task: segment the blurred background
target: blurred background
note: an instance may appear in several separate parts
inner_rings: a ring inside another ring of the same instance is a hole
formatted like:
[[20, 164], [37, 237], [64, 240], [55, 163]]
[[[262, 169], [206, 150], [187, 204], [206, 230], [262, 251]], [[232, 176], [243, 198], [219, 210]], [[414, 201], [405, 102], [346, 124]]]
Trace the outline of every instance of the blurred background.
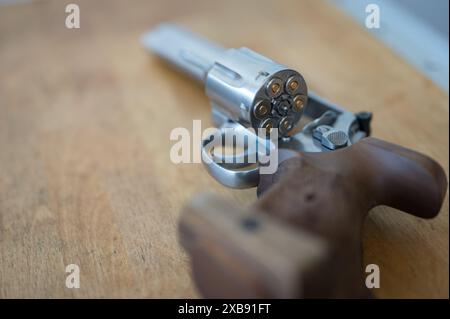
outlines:
[[430, 1], [414, 0], [331, 0], [329, 1], [357, 20], [360, 24], [364, 24], [365, 16], [361, 14], [368, 4], [378, 4], [381, 10], [382, 28], [370, 30], [377, 38], [381, 40], [406, 60], [430, 78], [438, 85], [448, 93], [449, 82], [449, 45], [448, 41], [449, 35], [449, 0], [436, 0]]
[[[449, 45], [448, 41], [449, 35], [449, 0], [441, 0], [425, 1], [421, 0], [327, 0], [333, 5], [340, 9], [364, 26], [367, 14], [365, 10], [368, 4], [377, 4], [381, 9], [382, 28], [367, 29], [412, 65], [425, 74], [444, 90], [449, 91]], [[0, 5], [14, 5], [32, 2], [34, 0], [0, 0]]]
[[[210, 105], [202, 87], [166, 65], [143, 49], [139, 41], [142, 34], [162, 22], [174, 22], [226, 47], [247, 47], [299, 71], [305, 78], [309, 89], [353, 112], [373, 111], [373, 136], [422, 152], [434, 158], [448, 171], [448, 2], [443, 0], [425, 1], [369, 1], [380, 6], [380, 29], [366, 28], [367, 1], [309, 0], [197, 0], [193, 1], [175, 0], [154, 1], [140, 0], [52, 0], [20, 1], [0, 1], [0, 297], [54, 298], [91, 297], [180, 298], [200, 297], [192, 279], [189, 258], [179, 245], [178, 222], [184, 204], [199, 192], [213, 192], [243, 207], [256, 201], [256, 189], [232, 190], [217, 183], [200, 164], [176, 165], [170, 161], [170, 131], [177, 126], [191, 130], [193, 119], [201, 119], [203, 129], [212, 126]], [[448, 297], [448, 197], [440, 215], [432, 220], [420, 220], [386, 207], [378, 207], [368, 217], [364, 231], [364, 262], [379, 264], [382, 274], [381, 287], [376, 292], [377, 297]], [[81, 289], [69, 289], [64, 285], [66, 278], [65, 266], [71, 264], [80, 265]], [[66, 6], [71, 2], [80, 7], [80, 29], [66, 28]]]

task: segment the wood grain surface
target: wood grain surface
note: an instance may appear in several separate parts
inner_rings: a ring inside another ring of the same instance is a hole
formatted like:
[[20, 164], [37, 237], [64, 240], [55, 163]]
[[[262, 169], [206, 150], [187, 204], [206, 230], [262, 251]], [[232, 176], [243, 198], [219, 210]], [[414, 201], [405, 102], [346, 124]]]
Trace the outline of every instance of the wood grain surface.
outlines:
[[[0, 297], [51, 297], [200, 297], [190, 277], [189, 259], [178, 243], [177, 225], [181, 208], [196, 192], [207, 191], [217, 193], [241, 205], [249, 205], [257, 198], [255, 189], [241, 191], [227, 189], [212, 179], [200, 164], [174, 165], [169, 158], [170, 142], [169, 133], [175, 127], [192, 127], [192, 119], [200, 119], [210, 127], [210, 107], [201, 87], [167, 67], [140, 47], [139, 35], [160, 22], [169, 20], [183, 25], [229, 47], [246, 46], [302, 72], [311, 90], [354, 111], [365, 110], [374, 112], [373, 136], [428, 154], [448, 170], [448, 95], [348, 18], [327, 3], [320, 1], [93, 1], [77, 1], [81, 10], [81, 29], [65, 29], [65, 2], [55, 0], [0, 7]], [[370, 214], [364, 228], [364, 263], [377, 263], [381, 270], [381, 287], [374, 292], [377, 297], [448, 297], [449, 285], [448, 271], [449, 223], [447, 196], [440, 215], [434, 220], [421, 220], [389, 208], [376, 208], [376, 214]], [[65, 266], [73, 263], [80, 265], [81, 286], [78, 290], [65, 288]]]

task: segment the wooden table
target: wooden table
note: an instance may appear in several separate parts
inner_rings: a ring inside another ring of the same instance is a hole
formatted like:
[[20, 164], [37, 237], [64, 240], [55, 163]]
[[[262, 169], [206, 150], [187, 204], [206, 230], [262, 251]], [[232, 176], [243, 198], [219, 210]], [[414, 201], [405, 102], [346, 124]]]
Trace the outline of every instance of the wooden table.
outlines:
[[[0, 7], [0, 297], [199, 297], [190, 277], [189, 260], [177, 241], [177, 224], [181, 207], [196, 193], [206, 191], [217, 193], [245, 206], [256, 199], [255, 189], [241, 191], [226, 189], [212, 179], [200, 164], [174, 165], [169, 160], [170, 141], [169, 134], [174, 127], [191, 127], [193, 118], [210, 125], [210, 108], [201, 88], [143, 51], [138, 41], [141, 33], [163, 21], [175, 21], [229, 47], [246, 46], [301, 71], [311, 89], [353, 111], [366, 110], [374, 112], [373, 135], [423, 152], [435, 158], [448, 170], [448, 95], [371, 36], [362, 28], [327, 3], [315, 1], [207, 1], [188, 2], [167, 0], [163, 2], [133, 1], [77, 1], [81, 10], [81, 29], [65, 29], [65, 2], [55, 0]], [[448, 195], [440, 215], [432, 221], [419, 220], [386, 207], [374, 209], [365, 226], [365, 263], [377, 263], [381, 269], [381, 287], [375, 292], [378, 297], [448, 297], [449, 282], [448, 273]], [[72, 263], [80, 265], [81, 289], [65, 288], [65, 266]]]

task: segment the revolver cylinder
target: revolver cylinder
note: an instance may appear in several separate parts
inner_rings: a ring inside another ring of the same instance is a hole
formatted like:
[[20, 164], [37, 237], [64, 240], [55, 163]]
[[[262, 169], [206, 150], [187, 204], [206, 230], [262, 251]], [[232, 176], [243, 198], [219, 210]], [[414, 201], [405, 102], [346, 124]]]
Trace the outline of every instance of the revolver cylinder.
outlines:
[[145, 47], [181, 70], [204, 84], [206, 95], [210, 98], [213, 110], [214, 119], [218, 125], [229, 120], [235, 121], [246, 127], [255, 129], [264, 128], [268, 130], [279, 128], [279, 136], [290, 136], [301, 117], [308, 98], [307, 87], [303, 76], [298, 72], [276, 62], [245, 47], [236, 49], [225, 49], [175, 25], [163, 24], [143, 36], [142, 41]]

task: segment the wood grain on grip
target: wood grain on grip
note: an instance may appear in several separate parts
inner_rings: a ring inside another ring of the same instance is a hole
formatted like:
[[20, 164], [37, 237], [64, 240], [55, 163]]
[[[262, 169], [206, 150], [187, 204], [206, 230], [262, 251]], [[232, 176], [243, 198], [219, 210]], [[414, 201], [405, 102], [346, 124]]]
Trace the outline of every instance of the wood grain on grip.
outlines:
[[273, 175], [261, 175], [258, 191], [262, 196], [254, 205], [254, 209], [277, 217], [299, 227], [303, 231], [308, 231], [325, 239], [330, 247], [330, 253], [326, 260], [305, 275], [306, 281], [303, 288], [305, 297], [366, 297], [370, 295], [362, 279], [361, 229], [368, 210], [379, 205], [387, 205], [423, 218], [430, 218], [438, 214], [448, 187], [444, 171], [434, 160], [422, 154], [373, 138], [367, 138], [352, 146], [335, 152], [298, 154], [290, 151], [280, 151], [280, 157], [288, 158], [280, 163], [278, 171]]

